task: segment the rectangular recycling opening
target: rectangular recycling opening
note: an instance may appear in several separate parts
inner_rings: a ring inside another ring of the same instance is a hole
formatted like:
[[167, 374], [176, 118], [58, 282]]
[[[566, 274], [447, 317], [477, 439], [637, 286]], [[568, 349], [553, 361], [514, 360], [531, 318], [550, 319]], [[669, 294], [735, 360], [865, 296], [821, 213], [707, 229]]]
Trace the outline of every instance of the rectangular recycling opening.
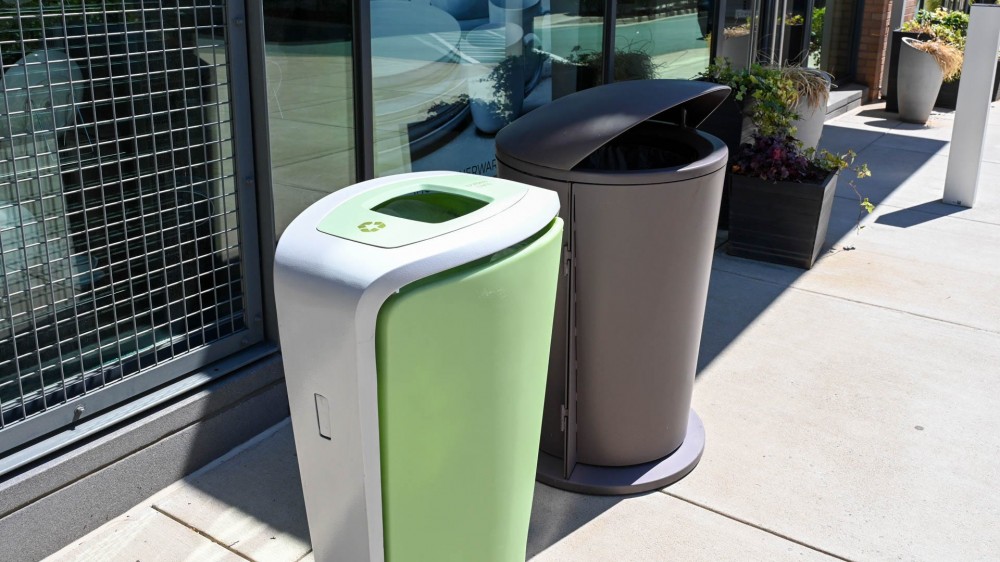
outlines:
[[487, 205], [489, 201], [458, 194], [430, 189], [424, 189], [392, 198], [377, 205], [370, 210], [387, 215], [425, 223], [443, 223], [469, 214]]

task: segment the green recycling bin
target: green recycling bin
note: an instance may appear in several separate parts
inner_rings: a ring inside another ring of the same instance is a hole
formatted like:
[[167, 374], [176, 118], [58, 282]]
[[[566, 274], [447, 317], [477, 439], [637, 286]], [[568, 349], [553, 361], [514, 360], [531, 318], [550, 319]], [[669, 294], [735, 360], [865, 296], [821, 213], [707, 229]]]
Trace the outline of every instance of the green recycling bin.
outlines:
[[561, 249], [562, 225], [556, 193], [505, 180], [448, 172], [427, 172], [376, 179], [343, 189], [308, 207], [284, 232], [275, 255], [275, 285], [279, 329], [294, 434], [312, 543], [317, 560], [507, 561], [524, 559], [529, 523]]

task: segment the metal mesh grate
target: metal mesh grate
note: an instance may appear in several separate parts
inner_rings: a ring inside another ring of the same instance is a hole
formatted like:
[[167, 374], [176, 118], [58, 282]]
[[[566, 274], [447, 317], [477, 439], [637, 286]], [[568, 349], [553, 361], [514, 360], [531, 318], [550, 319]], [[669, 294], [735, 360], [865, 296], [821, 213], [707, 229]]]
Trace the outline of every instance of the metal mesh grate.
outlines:
[[0, 430], [77, 397], [144, 373], [172, 359], [246, 328], [230, 109], [224, 0], [85, 2], [70, 0], [0, 0], [0, 52], [4, 73], [0, 91]]

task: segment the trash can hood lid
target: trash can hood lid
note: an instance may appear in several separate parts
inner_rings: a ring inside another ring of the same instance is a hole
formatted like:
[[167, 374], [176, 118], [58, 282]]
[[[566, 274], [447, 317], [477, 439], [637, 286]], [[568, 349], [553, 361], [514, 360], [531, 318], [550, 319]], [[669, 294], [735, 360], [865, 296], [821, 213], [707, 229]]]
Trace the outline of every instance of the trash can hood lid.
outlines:
[[663, 79], [617, 82], [588, 89], [558, 99], [523, 116], [501, 130], [496, 137], [496, 151], [499, 158], [507, 157], [550, 169], [569, 171], [597, 150], [633, 127], [651, 119], [660, 120], [695, 127], [703, 121], [728, 97], [731, 89], [727, 86], [698, 81]]

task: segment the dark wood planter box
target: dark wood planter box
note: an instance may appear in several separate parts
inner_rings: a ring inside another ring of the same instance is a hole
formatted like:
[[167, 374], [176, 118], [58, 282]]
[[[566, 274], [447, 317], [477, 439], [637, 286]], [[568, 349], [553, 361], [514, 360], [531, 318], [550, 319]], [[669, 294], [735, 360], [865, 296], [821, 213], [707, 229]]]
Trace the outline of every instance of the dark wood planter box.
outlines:
[[[927, 35], [911, 32], [906, 32], [897, 30], [892, 32], [889, 61], [889, 72], [885, 97], [887, 111], [898, 112], [897, 85], [897, 73], [900, 47], [903, 38], [908, 37], [920, 40], [927, 40], [931, 38]], [[960, 79], [950, 82], [946, 82], [942, 85], [935, 103], [935, 107], [946, 109], [955, 109]], [[994, 80], [994, 90], [993, 101], [1000, 101], [1000, 60], [997, 61], [997, 69]]]
[[825, 242], [836, 186], [837, 174], [832, 174], [822, 183], [772, 182], [740, 175], [733, 175], [730, 207], [728, 255], [811, 269]]
[[[750, 142], [754, 131], [753, 123], [745, 113], [746, 100], [737, 101], [732, 93], [703, 123], [696, 128], [722, 140], [729, 150], [729, 163], [735, 160], [742, 144]], [[724, 230], [728, 228], [729, 216], [729, 194], [731, 183], [730, 172], [727, 165], [726, 176], [720, 210], [718, 228]]]

